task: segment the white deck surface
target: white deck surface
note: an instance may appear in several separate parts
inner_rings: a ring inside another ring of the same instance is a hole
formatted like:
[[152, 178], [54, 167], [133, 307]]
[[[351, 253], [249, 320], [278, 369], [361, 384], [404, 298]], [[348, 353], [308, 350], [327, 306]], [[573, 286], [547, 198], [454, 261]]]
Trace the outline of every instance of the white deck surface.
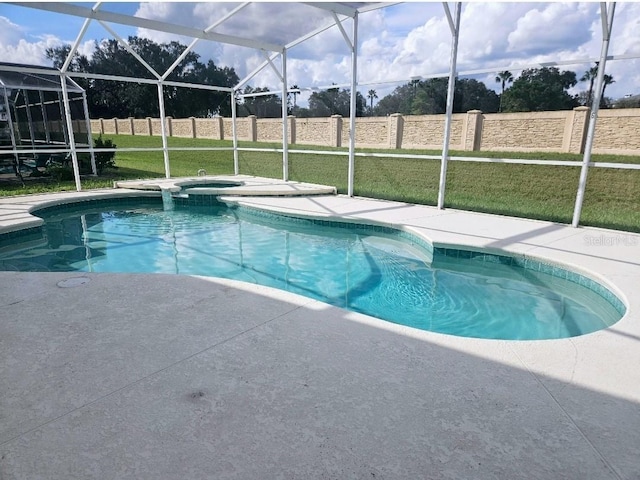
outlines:
[[[572, 339], [517, 342], [460, 338], [402, 327], [285, 292], [227, 280], [161, 275], [0, 272], [0, 479], [421, 479], [639, 479], [640, 471], [640, 239], [638, 235], [592, 228], [577, 229], [552, 223], [341, 196], [235, 199], [244, 204], [295, 213], [408, 226], [436, 243], [500, 249], [566, 263], [602, 280], [628, 304], [627, 316], [609, 329]], [[0, 232], [38, 223], [26, 212], [37, 203], [137, 192], [116, 191], [0, 199]]]

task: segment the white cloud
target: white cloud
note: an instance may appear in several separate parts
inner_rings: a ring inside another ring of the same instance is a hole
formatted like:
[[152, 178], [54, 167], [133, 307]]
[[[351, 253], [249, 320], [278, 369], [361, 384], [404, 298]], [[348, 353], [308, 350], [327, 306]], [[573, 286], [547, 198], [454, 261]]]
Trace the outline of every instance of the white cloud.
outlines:
[[598, 8], [597, 4], [571, 3], [551, 3], [539, 8], [535, 8], [529, 11], [517, 21], [517, 27], [508, 37], [508, 50], [512, 52], [520, 52], [531, 54], [547, 53], [559, 47], [567, 49], [576, 48], [591, 39], [591, 33], [588, 26]]
[[[216, 32], [284, 45], [302, 36], [312, 30], [326, 24], [331, 18], [327, 12], [306, 5], [294, 3], [282, 4], [283, 3], [253, 3], [244, 8], [214, 30]], [[205, 23], [210, 26], [237, 5], [224, 4], [213, 2], [200, 4], [193, 13], [207, 19]]]
[[[37, 36], [28, 36], [26, 28], [13, 22], [4, 16], [0, 16], [0, 61], [12, 63], [24, 63], [34, 65], [50, 66], [53, 62], [45, 57], [47, 48], [53, 48], [61, 46], [69, 42], [61, 39], [54, 35], [44, 34]], [[82, 54], [90, 56], [94, 49], [93, 44], [93, 40], [87, 40], [79, 46], [78, 51]], [[31, 42], [26, 38], [33, 39]]]
[[461, 65], [466, 63], [475, 68], [484, 62], [494, 59], [504, 57], [508, 47], [508, 37], [513, 31], [519, 19], [532, 8], [531, 4], [497, 3], [469, 3], [464, 6], [460, 25], [461, 35], [459, 45], [459, 60]]
[[615, 54], [633, 54], [640, 55], [640, 3], [620, 3], [617, 7], [614, 19], [614, 25], [612, 30], [611, 49]]
[[46, 58], [46, 49], [60, 46], [64, 43], [56, 37], [48, 35], [36, 42], [29, 42], [24, 39], [20, 39], [15, 45], [0, 43], [0, 61], [14, 63], [24, 63], [34, 65], [50, 66], [52, 62]]
[[0, 45], [14, 44], [18, 42], [25, 34], [24, 29], [19, 26], [20, 25], [15, 24], [9, 19], [3, 16], [0, 16]]

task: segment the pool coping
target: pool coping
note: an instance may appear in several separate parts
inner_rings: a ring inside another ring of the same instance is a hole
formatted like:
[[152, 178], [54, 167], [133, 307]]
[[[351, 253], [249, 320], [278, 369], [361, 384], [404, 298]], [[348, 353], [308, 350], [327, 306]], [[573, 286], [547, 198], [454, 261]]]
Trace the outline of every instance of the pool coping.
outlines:
[[[586, 441], [584, 448], [603, 461], [611, 473], [607, 478], [631, 478], [638, 473], [633, 446], [640, 442], [640, 408], [640, 350], [637, 346], [640, 336], [640, 234], [588, 227], [575, 228], [555, 223], [456, 210], [339, 195], [306, 197], [221, 197], [224, 202], [289, 215], [381, 225], [400, 228], [426, 239], [436, 248], [460, 248], [527, 256], [558, 263], [583, 272], [611, 287], [627, 306], [625, 317], [611, 327], [583, 336], [557, 340], [513, 341], [464, 338], [418, 330], [332, 307], [286, 292], [220, 279], [205, 280], [213, 289], [221, 287], [223, 292], [260, 292], [264, 299], [285, 300], [295, 307], [290, 313], [269, 321], [278, 323], [318, 315], [327, 319], [341, 318], [337, 324], [327, 323], [327, 329], [345, 323], [345, 335], [354, 330], [347, 323], [365, 325], [377, 331], [422, 342], [425, 349], [441, 347], [448, 351], [528, 372], [537, 388], [549, 397], [544, 408], [569, 421]], [[121, 189], [99, 190], [0, 198], [0, 233], [41, 225], [42, 221], [28, 213], [38, 208], [87, 200], [136, 196], [159, 196], [161, 192]], [[170, 298], [179, 299], [188, 294], [179, 286], [190, 282], [158, 275], [85, 274], [94, 283], [113, 282], [121, 289], [139, 289], [139, 300], [118, 307], [142, 319], [148, 318], [146, 301], [160, 301], [157, 297], [147, 298], [142, 285], [167, 285]], [[37, 280], [37, 295], [28, 294], [30, 302], [47, 312], [46, 291], [55, 294], [57, 279], [79, 277], [75, 274], [36, 274], [0, 272], [0, 294], [11, 300], [13, 284]], [[11, 448], [26, 445], [30, 430], [18, 431], [16, 439], [5, 442]], [[618, 411], [613, 405], [623, 401], [636, 406], [635, 410]], [[514, 387], [514, 401], [534, 387]], [[63, 420], [43, 422], [51, 428], [65, 429]], [[241, 316], [252, 315], [245, 304], [237, 304], [236, 309]], [[208, 319], [211, 314], [195, 307], [191, 311], [193, 315]], [[83, 300], [79, 297], [68, 305], [70, 315]], [[395, 353], [381, 349], [378, 353], [381, 361]], [[85, 408], [82, 400], [76, 406], [78, 414]], [[104, 298], [107, 306], [119, 298]], [[447, 402], [458, 404], [457, 398], [447, 397]], [[575, 387], [583, 394], [568, 394]], [[120, 395], [122, 386], [109, 395]], [[591, 395], [605, 395], [593, 401]], [[95, 405], [105, 403], [94, 398]], [[77, 460], [62, 458], [71, 464]], [[126, 455], [118, 460], [127, 463]], [[88, 387], [77, 384], [80, 391]], [[353, 348], [360, 344], [355, 338]]]
[[[224, 175], [206, 176], [184, 177], [168, 179], [133, 180], [113, 182], [116, 188], [121, 188], [143, 190], [168, 191], [174, 193], [178, 193], [188, 188], [190, 194], [207, 195], [268, 196], [296, 196], [319, 195], [333, 195], [337, 193], [336, 187], [294, 181], [290, 181], [245, 175]], [[198, 187], [198, 184], [217, 183], [236, 183], [238, 186], [228, 186], [219, 188], [213, 187]]]

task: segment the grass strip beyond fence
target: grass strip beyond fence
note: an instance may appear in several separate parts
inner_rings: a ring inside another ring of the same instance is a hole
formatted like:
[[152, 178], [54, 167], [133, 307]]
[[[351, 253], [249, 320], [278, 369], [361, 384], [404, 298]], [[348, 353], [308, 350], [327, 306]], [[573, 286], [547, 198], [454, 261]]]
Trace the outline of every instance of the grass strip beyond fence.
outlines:
[[[566, 223], [571, 222], [580, 171], [579, 167], [449, 161], [445, 207]], [[356, 157], [354, 193], [359, 196], [430, 205], [436, 204], [440, 167], [440, 160], [426, 159], [374, 157]], [[640, 170], [590, 168], [581, 220], [581, 224], [631, 231], [640, 232]], [[347, 193], [347, 156], [338, 156], [289, 153], [289, 175], [291, 180], [337, 186], [339, 193]], [[113, 180], [164, 177], [163, 152], [120, 152], [115, 157], [117, 169], [100, 178], [83, 178], [83, 189], [111, 187]], [[208, 175], [233, 174], [233, 153], [229, 151], [171, 151], [170, 155], [171, 177], [194, 176], [203, 168]], [[253, 152], [240, 151], [239, 155], [240, 173], [282, 179], [282, 154], [275, 152]], [[452, 156], [582, 161], [582, 155], [542, 152], [470, 152], [450, 151]], [[18, 184], [3, 185], [0, 194], [10, 195], [75, 189], [73, 182], [29, 182], [25, 188]], [[150, 148], [163, 146], [159, 137], [117, 135], [106, 135], [120, 148]], [[172, 138], [168, 139], [169, 148], [210, 147], [230, 147], [232, 142], [199, 139]], [[640, 156], [593, 155], [592, 162], [640, 164]], [[439, 151], [357, 149], [361, 152], [375, 152], [439, 155]], [[292, 145], [291, 149], [347, 152], [345, 148]], [[278, 144], [240, 142], [241, 147], [281, 148]]]

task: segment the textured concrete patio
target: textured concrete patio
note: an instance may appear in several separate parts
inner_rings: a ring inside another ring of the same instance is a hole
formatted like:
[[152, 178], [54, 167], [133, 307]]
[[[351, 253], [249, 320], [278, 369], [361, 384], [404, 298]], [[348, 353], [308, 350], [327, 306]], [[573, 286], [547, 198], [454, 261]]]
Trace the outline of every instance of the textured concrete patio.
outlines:
[[[551, 223], [340, 196], [289, 198], [227, 198], [245, 205], [290, 213], [404, 226], [440, 245], [460, 245], [519, 253], [568, 264], [604, 282], [624, 300], [629, 310], [623, 319], [608, 329], [580, 337], [548, 341], [499, 341], [452, 337], [399, 326], [282, 291], [227, 280], [160, 275], [0, 272], [0, 479], [246, 479], [293, 478], [480, 479], [639, 479], [640, 429], [640, 235], [589, 228], [576, 229]], [[136, 195], [129, 190], [0, 199], [0, 230], [9, 231], [36, 221], [27, 212], [33, 205], [112, 195]]]

